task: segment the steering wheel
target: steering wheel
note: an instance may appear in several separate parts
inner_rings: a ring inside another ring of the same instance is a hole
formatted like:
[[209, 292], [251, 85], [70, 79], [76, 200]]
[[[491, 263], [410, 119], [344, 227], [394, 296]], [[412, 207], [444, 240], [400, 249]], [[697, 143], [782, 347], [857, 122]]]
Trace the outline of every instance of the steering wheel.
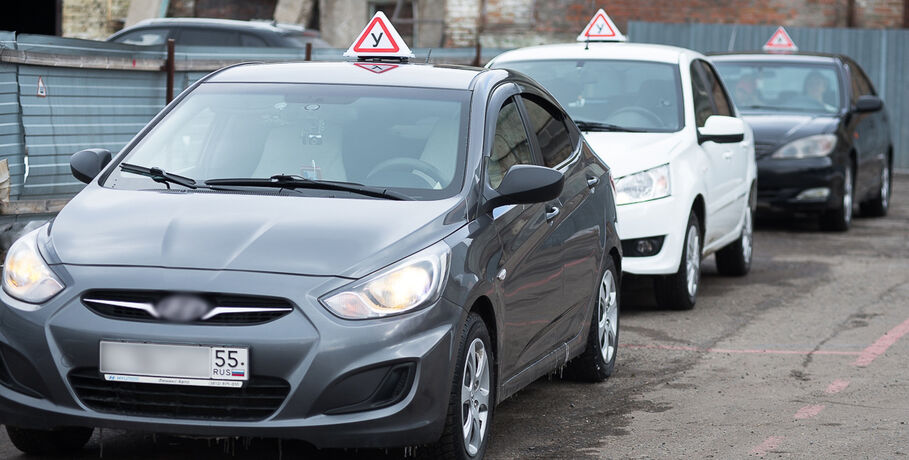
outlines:
[[654, 127], [662, 127], [664, 124], [663, 120], [655, 113], [650, 110], [643, 107], [635, 106], [629, 106], [621, 109], [610, 115], [608, 119], [613, 119], [625, 114], [634, 114], [646, 119], [651, 122], [652, 122]]
[[378, 164], [367, 174], [366, 178], [370, 179], [380, 173], [390, 171], [410, 173], [417, 171], [424, 174], [413, 174], [426, 181], [431, 188], [443, 182], [443, 175], [440, 170], [433, 165], [425, 161], [414, 158], [399, 157], [383, 161]]

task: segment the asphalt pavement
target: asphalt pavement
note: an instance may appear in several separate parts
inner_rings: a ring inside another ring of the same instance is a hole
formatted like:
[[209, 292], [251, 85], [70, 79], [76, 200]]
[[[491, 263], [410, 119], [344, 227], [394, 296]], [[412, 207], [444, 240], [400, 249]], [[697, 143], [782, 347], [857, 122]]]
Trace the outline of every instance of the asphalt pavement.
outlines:
[[[885, 218], [858, 218], [848, 233], [823, 233], [811, 219], [758, 219], [752, 272], [742, 279], [718, 276], [712, 258], [705, 261], [700, 294], [695, 310], [682, 312], [657, 309], [647, 282], [631, 281], [623, 292], [618, 363], [615, 375], [601, 385], [570, 382], [554, 375], [538, 381], [497, 407], [488, 459], [560, 458], [899, 458], [909, 454], [909, 176], [899, 174], [895, 180], [891, 214]], [[268, 440], [197, 440], [108, 430], [97, 432], [86, 448], [65, 458], [145, 459], [398, 458], [399, 452], [353, 451], [316, 452], [297, 443]], [[24, 459], [4, 433], [0, 434], [0, 459]]]

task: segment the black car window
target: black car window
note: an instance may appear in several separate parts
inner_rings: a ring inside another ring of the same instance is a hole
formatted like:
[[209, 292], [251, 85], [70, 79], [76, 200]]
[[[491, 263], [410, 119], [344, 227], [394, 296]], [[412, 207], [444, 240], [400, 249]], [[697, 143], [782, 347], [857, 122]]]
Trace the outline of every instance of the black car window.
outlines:
[[239, 46], [239, 38], [237, 33], [229, 30], [213, 29], [191, 28], [181, 29], [176, 44], [186, 46]]
[[714, 113], [710, 97], [710, 89], [707, 84], [702, 66], [699, 63], [699, 61], [695, 61], [691, 64], [691, 68], [692, 91], [695, 115], [696, 127], [703, 127], [708, 117]]
[[698, 61], [702, 66], [708, 87], [709, 87], [715, 115], [732, 116], [734, 113], [725, 90], [719, 78], [710, 65], [703, 61]]
[[516, 103], [512, 97], [500, 109], [497, 119], [492, 149], [487, 164], [487, 175], [490, 186], [496, 189], [500, 184], [505, 174], [510, 167], [516, 164], [533, 164], [533, 159], [529, 144], [526, 130]]
[[873, 86], [865, 73], [858, 65], [851, 61], [849, 65], [853, 88], [853, 99], [857, 98], [858, 96], [869, 95], [873, 95], [875, 94]]
[[154, 45], [160, 45], [164, 43], [168, 36], [168, 29], [140, 29], [122, 35], [115, 38], [113, 42], [134, 45], [141, 45], [145, 46]]
[[251, 34], [242, 33], [240, 36], [240, 45], [244, 47], [267, 47], [268, 45], [266, 41], [260, 37]]
[[533, 134], [537, 140], [545, 166], [554, 167], [560, 164], [570, 157], [573, 150], [570, 135], [563, 116], [557, 109], [545, 101], [537, 100], [531, 96], [524, 96], [523, 100]]

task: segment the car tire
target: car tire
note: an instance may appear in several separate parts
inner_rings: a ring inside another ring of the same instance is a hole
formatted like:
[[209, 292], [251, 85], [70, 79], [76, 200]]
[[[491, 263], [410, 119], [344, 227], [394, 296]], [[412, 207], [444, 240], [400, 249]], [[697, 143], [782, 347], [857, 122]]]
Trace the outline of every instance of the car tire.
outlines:
[[598, 292], [584, 352], [569, 362], [565, 370], [567, 377], [576, 380], [590, 382], [602, 382], [612, 375], [615, 367], [619, 334], [620, 284], [617, 271], [611, 256], [607, 256], [606, 267], [598, 287]]
[[[467, 460], [483, 458], [488, 444], [496, 400], [495, 356], [488, 330], [482, 318], [477, 313], [470, 313], [461, 331], [454, 375], [445, 426], [440, 440], [434, 445], [418, 450], [419, 457], [428, 459]], [[465, 417], [472, 417], [468, 433], [464, 433]], [[465, 375], [473, 375], [468, 385], [464, 385]], [[476, 369], [481, 369], [478, 376]]]
[[863, 215], [873, 217], [881, 217], [886, 216], [889, 208], [889, 202], [891, 197], [892, 175], [889, 159], [886, 159], [883, 167], [881, 171], [881, 184], [876, 196], [870, 200], [861, 204], [861, 210]]
[[695, 306], [700, 277], [701, 241], [700, 225], [696, 215], [692, 210], [689, 217], [678, 271], [674, 274], [655, 278], [654, 283], [657, 304], [662, 308], [681, 310], [689, 310]]
[[753, 218], [751, 206], [746, 206], [744, 219], [741, 233], [739, 238], [732, 243], [719, 250], [716, 254], [716, 263], [718, 272], [723, 275], [728, 276], [744, 276], [750, 271], [753, 253]]
[[823, 230], [844, 232], [849, 230], [852, 222], [853, 214], [854, 192], [854, 175], [852, 165], [848, 165], [844, 171], [844, 178], [841, 193], [842, 199], [835, 209], [829, 210], [821, 216], [820, 224]]
[[7, 425], [6, 429], [8, 436], [15, 447], [26, 454], [33, 455], [65, 454], [74, 455], [74, 451], [81, 449], [88, 442], [92, 435], [94, 428], [78, 427], [72, 427], [49, 430], [42, 430], [19, 428]]

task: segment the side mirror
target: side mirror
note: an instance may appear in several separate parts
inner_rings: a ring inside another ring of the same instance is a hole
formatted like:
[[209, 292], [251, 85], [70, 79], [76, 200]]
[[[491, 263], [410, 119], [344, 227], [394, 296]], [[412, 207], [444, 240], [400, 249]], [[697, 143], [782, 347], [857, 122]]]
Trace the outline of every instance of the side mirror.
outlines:
[[110, 151], [105, 149], [96, 148], [94, 149], [88, 149], [80, 151], [72, 155], [70, 161], [71, 171], [74, 177], [80, 181], [87, 184], [91, 182], [103, 169], [111, 160], [112, 156]]
[[712, 115], [707, 119], [704, 127], [698, 128], [698, 140], [699, 144], [710, 141], [717, 143], [734, 143], [744, 141], [745, 125], [741, 119], [727, 116]]
[[883, 101], [879, 97], [872, 95], [863, 95], [858, 98], [855, 104], [855, 111], [860, 112], [875, 112], [881, 110], [883, 107]]
[[556, 199], [561, 193], [564, 185], [564, 175], [559, 171], [546, 167], [534, 165], [515, 165], [508, 169], [493, 197], [488, 197], [485, 206], [488, 211], [500, 206], [514, 204], [532, 204]]

